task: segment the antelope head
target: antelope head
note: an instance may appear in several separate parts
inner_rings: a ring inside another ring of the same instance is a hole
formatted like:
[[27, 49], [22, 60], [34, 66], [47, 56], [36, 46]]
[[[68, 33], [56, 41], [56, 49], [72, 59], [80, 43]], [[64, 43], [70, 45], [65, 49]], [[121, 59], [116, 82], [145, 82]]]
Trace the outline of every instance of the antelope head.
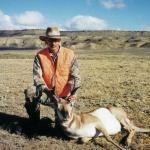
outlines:
[[71, 102], [64, 99], [60, 98], [58, 103], [57, 106], [56, 112], [57, 112], [58, 117], [60, 121], [60, 122], [64, 122], [65, 120], [65, 122], [70, 120], [71, 116], [72, 118], [73, 104]]

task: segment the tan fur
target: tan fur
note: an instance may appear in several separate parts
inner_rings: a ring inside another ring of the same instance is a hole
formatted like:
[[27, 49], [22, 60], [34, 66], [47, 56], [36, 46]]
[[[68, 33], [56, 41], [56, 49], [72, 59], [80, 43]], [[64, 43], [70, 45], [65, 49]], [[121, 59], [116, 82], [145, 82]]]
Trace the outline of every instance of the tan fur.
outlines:
[[[69, 115], [66, 121], [62, 122], [61, 125], [66, 128], [64, 128], [67, 133], [67, 129], [72, 127], [78, 129], [85, 125], [90, 123], [94, 123], [95, 124], [95, 128], [100, 132], [102, 132], [106, 139], [113, 144], [118, 147], [118, 148], [123, 150], [125, 148], [120, 147], [116, 142], [114, 142], [106, 130], [103, 124], [97, 117], [92, 115], [92, 111], [85, 113], [76, 114], [73, 112], [72, 111], [71, 106], [66, 101], [62, 100], [59, 103], [58, 108], [57, 108], [60, 113], [63, 111], [69, 112], [68, 113]], [[141, 132], [140, 128], [137, 127], [132, 124], [128, 117], [126, 112], [121, 108], [119, 108], [110, 106], [106, 109], [109, 109], [110, 111], [123, 126], [129, 133], [129, 135], [127, 139], [127, 144], [130, 145], [132, 140], [133, 135], [134, 137], [135, 132]], [[83, 137], [82, 140], [84, 142], [86, 142], [90, 140], [92, 138], [88, 137]], [[148, 129], [145, 130], [143, 129], [145, 132], [150, 132], [150, 130]]]

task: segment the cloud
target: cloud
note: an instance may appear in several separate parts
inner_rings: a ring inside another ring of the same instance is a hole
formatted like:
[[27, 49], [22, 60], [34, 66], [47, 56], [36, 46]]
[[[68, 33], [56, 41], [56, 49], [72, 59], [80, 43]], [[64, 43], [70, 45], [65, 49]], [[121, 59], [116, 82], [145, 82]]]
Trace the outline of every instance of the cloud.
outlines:
[[116, 9], [114, 8], [119, 9], [126, 7], [126, 4], [122, 1], [124, 0], [102, 0], [101, 3], [105, 8], [110, 9]]
[[0, 30], [5, 30], [9, 29], [10, 30], [15, 28], [15, 25], [14, 25], [11, 17], [5, 14], [0, 10]]
[[43, 15], [40, 12], [36, 11], [26, 11], [21, 14], [15, 15], [10, 16], [4, 13], [0, 10], [0, 30], [6, 30], [23, 29], [30, 29], [41, 28], [45, 27], [44, 22], [45, 24], [45, 19]]
[[79, 15], [74, 17], [68, 21], [67, 22], [65, 25], [61, 25], [58, 23], [47, 21], [47, 23], [45, 18], [40, 12], [36, 11], [26, 11], [20, 14], [14, 15], [12, 14], [11, 16], [6, 14], [0, 10], [0, 30], [11, 30], [30, 29], [34, 29], [45, 28], [49, 25], [53, 26], [56, 25], [60, 27], [62, 31], [63, 30], [98, 30], [102, 30], [107, 28], [107, 24], [105, 20], [91, 16], [85, 16]]
[[99, 30], [106, 29], [107, 25], [106, 21], [105, 20], [90, 16], [85, 16], [79, 15], [72, 18], [72, 19], [67, 22], [66, 26], [67, 30]]
[[15, 18], [16, 22], [21, 25], [27, 25], [31, 26], [35, 25], [39, 25], [43, 23], [44, 23], [45, 18], [44, 17], [40, 12], [36, 11], [25, 11], [25, 12], [19, 15], [16, 15]]

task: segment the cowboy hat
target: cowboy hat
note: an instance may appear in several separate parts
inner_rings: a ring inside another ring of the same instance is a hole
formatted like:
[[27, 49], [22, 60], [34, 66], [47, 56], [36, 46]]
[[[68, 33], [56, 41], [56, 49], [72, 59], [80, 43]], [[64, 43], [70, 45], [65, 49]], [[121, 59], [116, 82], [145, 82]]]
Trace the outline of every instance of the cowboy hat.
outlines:
[[61, 39], [60, 32], [58, 27], [48, 27], [46, 30], [46, 35], [44, 36], [39, 36], [39, 39], [43, 41], [45, 41], [47, 39]]

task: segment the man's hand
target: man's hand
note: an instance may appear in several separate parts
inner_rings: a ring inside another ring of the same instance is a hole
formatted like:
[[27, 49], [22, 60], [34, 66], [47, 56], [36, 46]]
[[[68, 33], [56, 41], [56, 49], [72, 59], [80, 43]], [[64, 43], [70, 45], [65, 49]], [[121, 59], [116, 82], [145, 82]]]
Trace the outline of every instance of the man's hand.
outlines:
[[76, 95], [70, 95], [68, 98], [69, 101], [71, 102], [75, 102], [77, 99]]

